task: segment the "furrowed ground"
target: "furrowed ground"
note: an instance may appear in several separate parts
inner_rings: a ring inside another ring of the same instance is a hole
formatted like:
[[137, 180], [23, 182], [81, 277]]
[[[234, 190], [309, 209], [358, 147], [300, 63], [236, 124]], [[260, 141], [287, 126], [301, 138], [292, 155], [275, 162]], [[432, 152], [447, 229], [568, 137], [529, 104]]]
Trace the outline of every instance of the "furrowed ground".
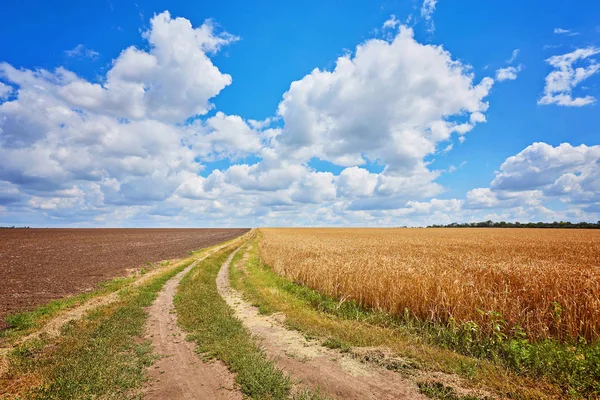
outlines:
[[[600, 394], [600, 268], [600, 232], [583, 230], [413, 229], [261, 229], [260, 259], [278, 274], [315, 290], [322, 299], [314, 301], [326, 312], [351, 319], [371, 321], [377, 325], [411, 331], [432, 344], [478, 358], [487, 359], [524, 377], [542, 377], [566, 396], [596, 396]], [[336, 303], [336, 307], [326, 307], [329, 301]]]
[[[598, 334], [600, 231], [465, 229], [260, 229], [221, 243], [200, 251], [190, 251], [186, 258], [144, 268], [125, 278], [115, 278], [92, 291], [52, 302], [33, 311], [12, 315], [9, 328], [0, 332], [0, 398], [164, 398], [164, 393], [187, 398], [195, 390], [203, 398], [310, 399], [335, 398], [425, 398], [459, 400], [589, 398], [600, 397], [600, 342]], [[219, 373], [202, 363], [212, 358], [220, 361]]]
[[[199, 263], [237, 242], [244, 240], [244, 235], [233, 239], [207, 248], [194, 250], [185, 258], [146, 268], [127, 278], [114, 279], [93, 292], [55, 301], [38, 309], [13, 316], [16, 324], [0, 332], [0, 399], [34, 398], [47, 399], [84, 399], [109, 398], [138, 399], [144, 397], [150, 380], [147, 370], [159, 357], [147, 336], [147, 317], [157, 311], [151, 306], [164, 285]], [[174, 342], [180, 341], [171, 337]]]
[[23, 311], [62, 297], [88, 291], [99, 283], [114, 277], [126, 275], [129, 270], [147, 264], [189, 255], [190, 251], [209, 246], [240, 235], [248, 229], [0, 229], [0, 281], [2, 285], [0, 292], [0, 330], [2, 326], [2, 321], [7, 314]]

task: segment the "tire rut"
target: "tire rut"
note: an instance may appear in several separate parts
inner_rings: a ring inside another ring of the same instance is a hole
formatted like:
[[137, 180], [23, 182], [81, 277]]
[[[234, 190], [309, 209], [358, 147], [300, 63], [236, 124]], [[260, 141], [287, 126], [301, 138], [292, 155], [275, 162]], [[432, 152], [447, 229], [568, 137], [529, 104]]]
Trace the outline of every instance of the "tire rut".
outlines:
[[307, 386], [319, 390], [329, 396], [342, 399], [427, 399], [418, 390], [415, 384], [396, 373], [362, 363], [352, 357], [324, 347], [318, 343], [309, 341], [298, 332], [287, 329], [276, 315], [267, 316], [259, 314], [258, 309], [245, 301], [237, 291], [231, 287], [229, 276], [229, 266], [235, 254], [241, 247], [233, 253], [222, 266], [217, 277], [217, 288], [221, 295], [250, 332], [257, 337], [261, 346], [269, 357], [295, 380], [300, 381], [301, 386]]
[[152, 305], [148, 310], [149, 314], [146, 331], [146, 337], [151, 341], [155, 351], [159, 353], [162, 357], [149, 369], [150, 381], [147, 385], [145, 398], [150, 399], [243, 399], [241, 392], [236, 388], [235, 377], [221, 361], [204, 362], [195, 351], [195, 343], [186, 341], [186, 335], [178, 325], [173, 302], [177, 287], [184, 276], [196, 265], [211, 254], [206, 254], [167, 282]]

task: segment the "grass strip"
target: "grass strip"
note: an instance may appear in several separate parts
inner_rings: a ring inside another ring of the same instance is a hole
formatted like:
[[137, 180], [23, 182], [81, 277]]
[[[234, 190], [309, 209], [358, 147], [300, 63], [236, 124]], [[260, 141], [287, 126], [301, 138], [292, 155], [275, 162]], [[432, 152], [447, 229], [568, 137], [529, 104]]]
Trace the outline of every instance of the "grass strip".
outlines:
[[130, 276], [126, 277], [117, 277], [97, 284], [96, 288], [92, 291], [50, 301], [49, 303], [42, 305], [33, 310], [8, 315], [3, 318], [8, 327], [0, 331], [0, 344], [12, 341], [27, 335], [43, 326], [48, 320], [57, 315], [61, 311], [81, 305], [93, 298], [109, 294], [118, 291], [136, 280], [136, 276]]
[[487, 398], [483, 399], [475, 396], [465, 395], [461, 395], [457, 394], [453, 388], [446, 386], [439, 382], [422, 382], [418, 384], [420, 393], [421, 393], [430, 398], [438, 400], [488, 400]]
[[192, 263], [194, 259], [190, 259], [176, 267], [171, 268], [151, 279], [145, 284], [135, 287], [127, 287], [121, 290], [121, 297], [117, 302], [95, 309], [83, 319], [69, 323], [63, 328], [61, 337], [50, 340], [33, 340], [17, 347], [9, 356], [8, 370], [0, 379], [0, 398], [55, 399], [94, 399], [100, 397], [110, 399], [134, 399], [142, 397], [141, 389], [146, 377], [145, 369], [154, 362], [154, 356], [150, 342], [142, 339], [143, 331], [147, 315], [145, 308], [150, 306], [165, 283], [179, 272]]
[[277, 275], [260, 261], [257, 238], [251, 245], [249, 257], [244, 266], [232, 269], [232, 285], [238, 290], [243, 292], [247, 300], [256, 306], [264, 313], [283, 312], [286, 316], [286, 322], [289, 327], [301, 331], [308, 337], [323, 339], [325, 344], [335, 343], [338, 348], [382, 346], [389, 348], [396, 354], [407, 359], [406, 366], [458, 375], [464, 378], [468, 384], [474, 387], [485, 388], [505, 397], [523, 399], [537, 399], [576, 396], [574, 391], [570, 392], [569, 387], [550, 382], [548, 378], [533, 378], [527, 374], [510, 371], [504, 366], [488, 360], [460, 354], [450, 348], [438, 345], [430, 334], [435, 331], [418, 330], [415, 325], [406, 325], [390, 314], [362, 309], [357, 304], [346, 301], [338, 301]]
[[[139, 274], [123, 277], [117, 277], [98, 283], [95, 289], [89, 292], [66, 297], [59, 299], [53, 300], [30, 311], [26, 311], [9, 315], [4, 317], [5, 324], [9, 327], [0, 330], [0, 346], [9, 346], [17, 340], [31, 333], [40, 329], [44, 324], [64, 310], [79, 306], [94, 298], [110, 294], [118, 291], [126, 287], [138, 279], [139, 275], [143, 275], [158, 268], [163, 268], [172, 266], [173, 260], [166, 260], [159, 263], [146, 262], [146, 265], [140, 269]], [[210, 250], [227, 244], [236, 242], [239, 238], [234, 238], [224, 242], [204, 248], [188, 252], [188, 259], [196, 258], [202, 254]]]
[[210, 358], [217, 358], [226, 363], [232, 372], [236, 373], [236, 380], [245, 396], [255, 399], [287, 399], [290, 395], [291, 381], [267, 359], [264, 353], [254, 343], [251, 336], [218, 293], [216, 285], [216, 278], [219, 270], [235, 247], [231, 246], [202, 261], [181, 282], [174, 300], [180, 325], [190, 334], [188, 338], [196, 342], [199, 352]]

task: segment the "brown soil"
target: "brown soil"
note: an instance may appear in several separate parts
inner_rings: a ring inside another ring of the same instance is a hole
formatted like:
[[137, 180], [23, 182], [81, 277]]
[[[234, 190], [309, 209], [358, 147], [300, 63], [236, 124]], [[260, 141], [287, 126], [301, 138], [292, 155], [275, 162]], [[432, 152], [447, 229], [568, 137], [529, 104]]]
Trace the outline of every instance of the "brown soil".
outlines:
[[147, 262], [157, 262], [184, 256], [190, 251], [213, 245], [240, 235], [248, 229], [0, 229], [0, 326], [5, 315], [34, 308], [51, 300], [91, 290], [98, 283], [120, 275], [126, 275], [129, 269], [141, 266]]
[[[3, 352], [12, 348], [17, 345], [39, 337], [52, 338], [56, 337], [60, 335], [61, 329], [64, 325], [71, 321], [78, 320], [85, 316], [89, 311], [110, 304], [119, 300], [119, 296], [117, 292], [113, 292], [106, 295], [95, 297], [78, 306], [66, 310], [58, 314], [43, 325], [39, 330], [35, 331], [4, 348], [0, 347], [0, 357]], [[140, 276], [128, 286], [131, 287], [137, 287], [144, 284], [158, 275], [165, 272], [165, 268], [173, 269], [180, 265], [185, 261], [179, 261], [166, 267], [160, 267], [155, 269]], [[2, 344], [2, 340], [0, 340], [0, 345]]]
[[261, 346], [269, 357], [280, 367], [301, 383], [314, 389], [319, 388], [322, 393], [335, 398], [348, 399], [427, 399], [419, 393], [417, 387], [414, 383], [395, 372], [360, 362], [355, 357], [326, 348], [313, 341], [309, 341], [298, 332], [286, 329], [281, 322], [281, 315], [261, 316], [257, 308], [244, 301], [238, 292], [229, 285], [229, 266], [235, 251], [223, 265], [217, 278], [217, 286], [220, 293], [247, 329], [259, 339]]
[[181, 279], [199, 262], [207, 257], [210, 253], [198, 260], [167, 282], [153, 304], [148, 310], [149, 314], [145, 336], [151, 340], [155, 351], [162, 356], [149, 370], [150, 380], [147, 386], [145, 399], [229, 399], [240, 400], [244, 398], [235, 385], [235, 377], [221, 361], [204, 362], [195, 351], [195, 346], [193, 342], [186, 341], [184, 333], [177, 324], [177, 319], [173, 304], [173, 299]]

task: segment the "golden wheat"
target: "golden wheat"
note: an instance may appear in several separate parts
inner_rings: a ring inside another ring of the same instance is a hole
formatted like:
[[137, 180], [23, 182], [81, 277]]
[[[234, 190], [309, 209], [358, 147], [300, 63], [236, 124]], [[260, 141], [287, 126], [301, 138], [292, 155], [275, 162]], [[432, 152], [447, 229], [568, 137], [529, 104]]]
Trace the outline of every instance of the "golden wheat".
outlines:
[[407, 309], [415, 316], [423, 320], [446, 323], [453, 319], [459, 323], [473, 321], [483, 327], [489, 324], [489, 311], [500, 313], [508, 328], [519, 326], [532, 338], [556, 337], [561, 339], [581, 337], [596, 341], [600, 336], [600, 230], [499, 229], [283, 229], [260, 229], [263, 235], [260, 245], [262, 260], [279, 274], [338, 299], [352, 299], [364, 306], [399, 314]]

